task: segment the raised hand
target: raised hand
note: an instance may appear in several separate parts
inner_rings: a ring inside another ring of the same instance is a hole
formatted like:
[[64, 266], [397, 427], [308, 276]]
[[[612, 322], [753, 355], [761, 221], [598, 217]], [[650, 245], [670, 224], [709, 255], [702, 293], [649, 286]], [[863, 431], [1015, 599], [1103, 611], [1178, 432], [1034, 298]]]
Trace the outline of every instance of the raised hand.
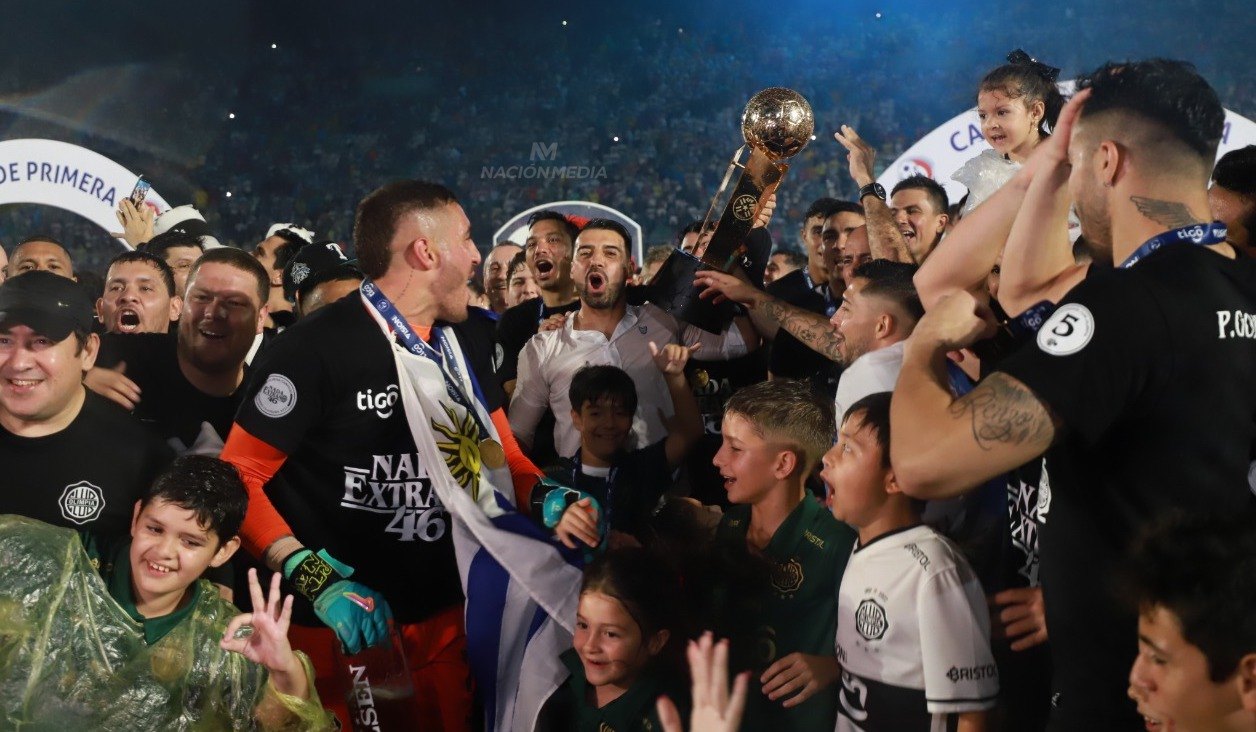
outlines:
[[119, 203], [116, 216], [124, 231], [118, 232], [111, 232], [109, 236], [124, 239], [135, 249], [153, 238], [153, 226], [156, 216], [155, 210], [149, 206], [136, 207], [130, 198], [124, 197]]
[[702, 343], [696, 343], [691, 346], [670, 343], [666, 344], [661, 349], [651, 340], [648, 345], [655, 364], [659, 371], [665, 375], [683, 374], [686, 365], [691, 355], [701, 348]]
[[[736, 676], [730, 696], [728, 685], [728, 639], [714, 643], [712, 634], [706, 631], [698, 641], [690, 641], [686, 652], [692, 679], [692, 709], [690, 721], [690, 732], [735, 732], [739, 729], [748, 691], [749, 671]], [[657, 709], [664, 732], [684, 732], [678, 711], [670, 699], [664, 696], [657, 701]]]
[[256, 569], [249, 569], [249, 589], [254, 612], [238, 615], [229, 622], [219, 646], [226, 651], [240, 654], [250, 661], [263, 666], [271, 672], [277, 689], [291, 695], [304, 696], [304, 670], [293, 651], [287, 637], [292, 611], [293, 595], [283, 596], [280, 590], [280, 574], [273, 575], [268, 595], [264, 599]]
[[966, 291], [956, 291], [943, 296], [929, 309], [918, 323], [911, 337], [918, 343], [930, 343], [950, 351], [959, 350], [993, 334], [996, 327], [993, 315], [987, 306]]
[[834, 134], [835, 139], [848, 150], [848, 162], [850, 174], [858, 186], [862, 187], [875, 182], [874, 165], [876, 152], [850, 125], [843, 125], [840, 132]]

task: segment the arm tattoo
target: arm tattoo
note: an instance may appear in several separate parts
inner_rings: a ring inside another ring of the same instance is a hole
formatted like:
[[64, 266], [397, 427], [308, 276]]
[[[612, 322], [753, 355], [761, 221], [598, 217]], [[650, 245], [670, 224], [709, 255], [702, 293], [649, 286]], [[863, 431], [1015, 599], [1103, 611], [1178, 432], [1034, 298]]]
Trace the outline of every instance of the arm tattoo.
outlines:
[[838, 341], [835, 330], [829, 321], [822, 315], [789, 305], [773, 297], [765, 297], [760, 305], [764, 313], [778, 322], [780, 326], [808, 347], [833, 361], [838, 361]]
[[875, 197], [866, 197], [867, 203], [864, 207], [870, 252], [873, 258], [908, 263], [916, 263], [907, 246], [904, 237], [895, 224], [893, 215], [886, 203]]
[[1187, 205], [1179, 202], [1159, 200], [1138, 196], [1131, 196], [1130, 200], [1135, 204], [1140, 214], [1170, 229], [1185, 227], [1203, 220], [1192, 213]]
[[952, 403], [947, 409], [953, 417], [960, 418], [970, 412], [973, 437], [980, 448], [989, 452], [999, 443], [1010, 445], [1028, 445], [1045, 452], [1055, 438], [1056, 422], [1048, 409], [1027, 387], [1005, 374], [995, 373], [984, 380], [971, 392]]

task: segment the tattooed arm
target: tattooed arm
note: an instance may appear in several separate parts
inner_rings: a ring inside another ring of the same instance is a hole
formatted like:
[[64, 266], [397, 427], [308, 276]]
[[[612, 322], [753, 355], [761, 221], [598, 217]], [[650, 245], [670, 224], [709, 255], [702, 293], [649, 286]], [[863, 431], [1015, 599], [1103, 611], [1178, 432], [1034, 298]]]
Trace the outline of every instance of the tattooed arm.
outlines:
[[838, 357], [836, 329], [824, 315], [805, 310], [788, 304], [764, 293], [751, 307], [756, 311], [760, 311], [805, 345], [829, 359], [836, 362]]
[[695, 285], [705, 289], [700, 296], [704, 298], [728, 299], [743, 304], [748, 308], [751, 320], [759, 333], [774, 332], [778, 328], [783, 328], [808, 347], [833, 361], [837, 361], [837, 344], [836, 331], [825, 316], [790, 305], [755, 288], [735, 276], [714, 270], [702, 270], [695, 277]]
[[985, 327], [979, 315], [980, 306], [967, 292], [944, 298], [922, 319], [906, 345], [903, 363], [891, 404], [891, 460], [897, 481], [907, 495], [924, 499], [950, 498], [1039, 456], [1049, 448], [1059, 431], [1060, 422], [1026, 386], [1006, 374], [996, 373], [982, 381], [972, 392], [956, 400], [951, 394], [946, 378], [946, 353], [981, 335]]

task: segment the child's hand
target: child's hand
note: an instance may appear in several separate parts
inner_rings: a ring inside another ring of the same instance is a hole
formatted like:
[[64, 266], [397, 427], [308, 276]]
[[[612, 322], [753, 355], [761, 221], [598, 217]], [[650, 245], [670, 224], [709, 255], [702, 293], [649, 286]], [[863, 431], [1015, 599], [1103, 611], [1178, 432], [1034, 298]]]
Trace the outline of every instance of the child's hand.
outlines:
[[[749, 672], [737, 674], [730, 693], [728, 682], [728, 640], [724, 640], [714, 643], [712, 634], [707, 632], [698, 640], [689, 642], [687, 653], [692, 682], [692, 706], [690, 732], [734, 732], [739, 729], [748, 691]], [[657, 700], [656, 706], [664, 732], [684, 732], [680, 717], [673, 702], [665, 695]]]
[[[242, 655], [250, 661], [264, 666], [271, 672], [274, 684], [280, 691], [297, 696], [304, 696], [304, 669], [292, 651], [287, 635], [292, 611], [293, 595], [283, 597], [280, 591], [281, 574], [273, 575], [268, 599], [263, 597], [256, 569], [249, 569], [249, 586], [254, 612], [239, 615], [231, 620], [220, 643], [222, 649]], [[300, 684], [295, 684], [298, 678], [302, 680]]]
[[564, 512], [559, 522], [555, 527], [555, 535], [565, 546], [571, 549], [577, 548], [576, 540], [580, 541], [592, 548], [596, 548], [600, 543], [597, 510], [593, 508], [591, 499], [586, 497], [569, 506]]
[[1048, 637], [1043, 596], [1041, 587], [1012, 588], [999, 593], [993, 597], [993, 603], [1003, 608], [997, 614], [995, 629], [997, 633], [1012, 641], [1010, 646], [1013, 651], [1022, 651], [1046, 642]]
[[686, 365], [691, 355], [702, 347], [700, 342], [690, 346], [668, 343], [660, 350], [654, 342], [650, 340], [649, 346], [655, 365], [663, 375], [675, 374], [683, 374]]
[[787, 708], [799, 705], [821, 690], [836, 681], [839, 674], [839, 666], [836, 657], [804, 654], [795, 652], [779, 659], [766, 670], [761, 677], [763, 693], [771, 700], [775, 701], [790, 696], [782, 705]]

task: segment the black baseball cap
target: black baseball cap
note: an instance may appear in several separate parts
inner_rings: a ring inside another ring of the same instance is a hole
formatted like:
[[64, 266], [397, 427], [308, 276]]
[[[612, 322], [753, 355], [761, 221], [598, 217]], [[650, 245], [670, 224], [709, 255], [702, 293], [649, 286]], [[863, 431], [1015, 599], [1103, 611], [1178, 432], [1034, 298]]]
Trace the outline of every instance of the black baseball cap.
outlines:
[[76, 331], [83, 333], [91, 332], [94, 319], [93, 303], [84, 286], [74, 280], [46, 271], [35, 270], [10, 278], [0, 286], [0, 331], [16, 325], [27, 326], [39, 334], [60, 342]]
[[314, 242], [301, 247], [289, 260], [285, 266], [282, 277], [282, 285], [285, 299], [295, 303], [297, 293], [304, 294], [320, 283], [346, 276], [363, 277], [362, 273], [356, 265], [356, 260], [349, 260], [337, 244], [328, 240]]

